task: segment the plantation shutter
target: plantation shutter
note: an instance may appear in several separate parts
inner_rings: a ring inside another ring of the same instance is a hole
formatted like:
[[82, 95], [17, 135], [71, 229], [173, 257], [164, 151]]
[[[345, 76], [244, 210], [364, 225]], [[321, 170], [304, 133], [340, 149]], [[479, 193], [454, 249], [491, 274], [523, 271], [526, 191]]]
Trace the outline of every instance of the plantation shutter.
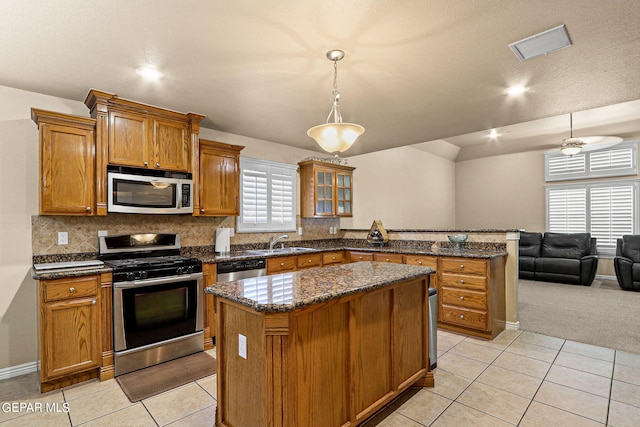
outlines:
[[241, 157], [240, 165], [241, 173], [241, 204], [240, 215], [237, 221], [237, 228], [239, 232], [262, 231], [266, 232], [273, 231], [292, 231], [296, 229], [296, 176], [297, 166], [249, 158]]
[[633, 168], [633, 157], [634, 151], [631, 147], [627, 148], [603, 151], [590, 153], [590, 171], [603, 171], [626, 170]]
[[597, 238], [598, 248], [615, 250], [616, 244], [616, 239], [626, 234], [634, 234], [634, 223], [633, 219], [634, 205], [634, 190], [633, 185], [619, 185], [621, 186], [599, 187], [595, 187], [591, 188], [590, 200], [591, 224], [591, 236]]
[[266, 224], [268, 220], [267, 200], [268, 198], [268, 171], [262, 170], [256, 170], [259, 168], [248, 168], [242, 170], [242, 185], [241, 189], [242, 193], [242, 206], [241, 217], [243, 223], [254, 224]]
[[547, 180], [565, 179], [569, 176], [577, 174], [584, 174], [586, 171], [586, 157], [583, 153], [579, 155], [570, 156], [550, 157], [547, 160]]
[[564, 189], [549, 189], [547, 196], [548, 222], [548, 231], [553, 232], [568, 233], [587, 232], [587, 222], [586, 201], [587, 193], [586, 188], [566, 188]]

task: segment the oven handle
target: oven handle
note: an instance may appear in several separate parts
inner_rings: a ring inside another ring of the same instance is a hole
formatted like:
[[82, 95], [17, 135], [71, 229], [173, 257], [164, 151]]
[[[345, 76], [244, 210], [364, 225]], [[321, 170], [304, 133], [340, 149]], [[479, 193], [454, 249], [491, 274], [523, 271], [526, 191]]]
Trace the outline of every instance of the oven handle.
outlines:
[[203, 275], [200, 271], [200, 273], [194, 273], [186, 275], [172, 276], [150, 279], [137, 280], [131, 281], [117, 282], [113, 283], [114, 288], [125, 289], [130, 288], [134, 288], [142, 286], [148, 286], [164, 284], [169, 283], [174, 283], [193, 280], [197, 280], [202, 279]]

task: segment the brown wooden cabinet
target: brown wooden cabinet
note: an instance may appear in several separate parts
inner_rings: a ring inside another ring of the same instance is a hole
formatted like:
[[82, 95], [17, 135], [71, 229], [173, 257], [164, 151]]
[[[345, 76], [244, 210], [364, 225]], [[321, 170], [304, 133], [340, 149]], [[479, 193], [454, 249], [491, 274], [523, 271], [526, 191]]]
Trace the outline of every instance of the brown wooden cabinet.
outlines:
[[[214, 296], [205, 292], [204, 295], [204, 322], [203, 326], [204, 342], [204, 346], [205, 350], [211, 349], [214, 347], [213, 342], [213, 338], [216, 334], [214, 305], [215, 303]], [[203, 289], [211, 285], [216, 282], [217, 270], [216, 264], [206, 263], [203, 266], [203, 282], [204, 284]]]
[[383, 262], [387, 262], [403, 264], [404, 262], [404, 256], [401, 254], [378, 252], [373, 254], [373, 259], [374, 261]]
[[348, 262], [369, 261], [373, 261], [374, 257], [373, 253], [369, 252], [353, 251], [347, 251], [347, 254]]
[[[45, 391], [99, 375], [97, 369], [102, 365], [102, 350], [100, 289], [101, 283], [100, 274], [80, 277], [46, 280], [40, 281], [40, 356], [41, 364], [40, 373], [42, 388]], [[76, 375], [91, 371], [86, 377]]]
[[319, 161], [310, 160], [299, 163], [301, 190], [301, 217], [351, 217], [353, 212], [353, 170], [356, 168]]
[[345, 258], [344, 255], [344, 251], [332, 251], [328, 252], [323, 252], [322, 255], [322, 266], [326, 266], [334, 264], [343, 263]]
[[240, 151], [245, 147], [204, 140], [199, 141], [199, 167], [198, 194], [194, 208], [194, 215], [207, 216], [239, 216], [240, 203], [239, 198], [240, 172], [239, 161]]
[[95, 215], [95, 160], [94, 156], [95, 142], [95, 126], [97, 122], [93, 119], [73, 116], [36, 109], [32, 109], [32, 118], [39, 128], [40, 193], [39, 202], [39, 214], [44, 215]]
[[109, 113], [109, 135], [108, 142], [109, 164], [146, 168], [180, 171], [191, 171], [191, 162], [187, 122], [165, 119], [138, 112], [121, 111], [113, 108]]
[[504, 257], [499, 257], [488, 259], [475, 259], [455, 257], [441, 257], [439, 261], [438, 279], [439, 285], [439, 327], [484, 338], [492, 339], [505, 329], [505, 298]]
[[96, 170], [96, 207], [98, 215], [107, 215], [106, 164], [176, 171], [194, 172], [194, 183], [197, 184], [197, 162], [199, 123], [205, 116], [193, 113], [181, 113], [120, 98], [114, 94], [92, 89], [88, 94], [84, 102], [90, 110], [90, 114], [96, 121], [96, 148], [95, 152]]
[[291, 272], [296, 270], [297, 262], [297, 256], [292, 256], [279, 257], [271, 258], [267, 258], [266, 262], [266, 266], [267, 274], [278, 274], [287, 272]]
[[296, 269], [299, 270], [315, 267], [319, 267], [322, 266], [322, 253], [310, 253], [312, 254], [299, 255], [297, 256], [296, 265]]

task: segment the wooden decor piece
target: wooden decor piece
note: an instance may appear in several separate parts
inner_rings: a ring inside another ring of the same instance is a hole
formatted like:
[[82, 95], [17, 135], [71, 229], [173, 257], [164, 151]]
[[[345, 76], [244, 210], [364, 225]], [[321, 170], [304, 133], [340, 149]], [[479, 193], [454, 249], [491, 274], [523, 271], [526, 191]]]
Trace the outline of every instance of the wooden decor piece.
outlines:
[[383, 244], [387, 243], [389, 239], [386, 231], [382, 224], [381, 220], [374, 220], [367, 236], [367, 241], [371, 243], [378, 244]]

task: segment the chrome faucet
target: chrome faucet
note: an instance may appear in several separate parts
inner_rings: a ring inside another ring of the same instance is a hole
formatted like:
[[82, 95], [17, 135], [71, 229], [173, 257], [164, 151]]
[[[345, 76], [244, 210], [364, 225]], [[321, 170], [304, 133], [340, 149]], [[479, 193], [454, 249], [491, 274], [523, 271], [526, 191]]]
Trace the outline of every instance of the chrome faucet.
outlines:
[[290, 237], [286, 234], [284, 234], [274, 239], [274, 236], [271, 236], [269, 240], [269, 249], [272, 250], [273, 250], [275, 246], [280, 240], [284, 239], [288, 239]]

